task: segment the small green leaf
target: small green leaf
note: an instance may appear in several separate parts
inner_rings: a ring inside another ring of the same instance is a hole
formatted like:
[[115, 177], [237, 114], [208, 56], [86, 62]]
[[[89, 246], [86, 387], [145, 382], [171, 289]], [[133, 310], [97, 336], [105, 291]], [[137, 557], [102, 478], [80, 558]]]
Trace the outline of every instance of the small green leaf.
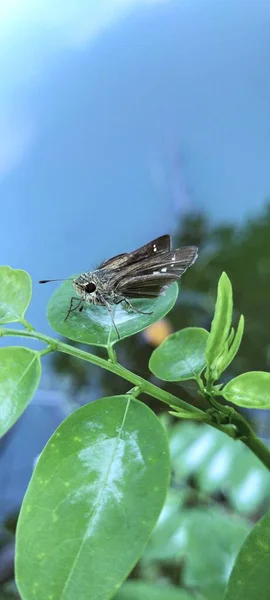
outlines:
[[175, 586], [170, 585], [166, 585], [166, 583], [161, 583], [160, 585], [139, 581], [126, 581], [123, 585], [113, 600], [204, 600], [201, 595], [194, 597], [194, 593], [190, 593], [186, 590], [182, 590]]
[[232, 296], [232, 289], [230, 281], [225, 272], [223, 272], [219, 280], [216, 304], [214, 317], [212, 322], [210, 334], [208, 338], [206, 349], [206, 357], [208, 366], [211, 368], [217, 359], [222, 353], [227, 339], [230, 333], [232, 318], [233, 301]]
[[38, 461], [23, 503], [17, 528], [16, 576], [20, 592], [24, 600], [47, 600], [52, 597], [58, 600], [88, 600], [90, 596], [96, 600], [103, 600], [114, 595], [138, 559], [155, 525], [164, 503], [169, 482], [170, 466], [167, 436], [163, 427], [153, 412], [146, 405], [126, 395], [102, 399], [82, 407], [69, 416], [60, 426], [49, 441]]
[[[78, 342], [101, 346], [108, 346], [108, 344], [114, 344], [119, 341], [107, 308], [88, 304], [85, 303], [82, 312], [75, 311], [71, 313], [66, 321], [65, 320], [70, 304], [70, 299], [75, 293], [70, 281], [66, 281], [55, 292], [49, 302], [47, 314], [49, 322], [55, 331], [68, 338]], [[173, 307], [177, 298], [178, 292], [178, 285], [175, 283], [168, 287], [165, 295], [162, 295], [155, 299], [131, 300], [132, 305], [138, 310], [145, 312], [152, 313], [147, 315], [127, 310], [120, 305], [113, 306], [114, 318], [121, 339], [128, 337], [137, 333], [165, 316]]]
[[204, 414], [202, 415], [190, 412], [177, 407], [178, 406], [170, 406], [175, 409], [175, 413], [174, 411], [168, 411], [170, 415], [171, 415], [177, 418], [184, 419], [202, 421], [206, 421], [208, 420], [207, 415]]
[[227, 350], [229, 349], [233, 341], [235, 333], [234, 328], [232, 327], [229, 335], [227, 339], [227, 341], [225, 345]]
[[[226, 369], [230, 364], [236, 355], [240, 346], [244, 330], [244, 318], [242, 314], [239, 320], [238, 327], [234, 339], [228, 340], [228, 348], [224, 354], [217, 360], [215, 368], [216, 376], [217, 380], [220, 376]], [[233, 327], [232, 332], [233, 334]]]
[[270, 373], [261, 371], [253, 371], [244, 373], [229, 381], [220, 393], [229, 401], [239, 406], [249, 408], [266, 409], [270, 408]]
[[0, 349], [0, 437], [6, 433], [17, 420], [26, 408], [32, 397], [38, 385], [41, 374], [41, 366], [39, 353], [24, 347], [7, 347]]
[[270, 512], [269, 510], [253, 528], [244, 542], [236, 559], [223, 600], [265, 600], [269, 597], [270, 581]]
[[15, 322], [24, 322], [24, 316], [30, 302], [32, 293], [32, 283], [29, 274], [23, 270], [16, 270], [8, 266], [0, 266], [0, 273], [1, 284], [0, 289], [0, 324], [5, 324]]
[[179, 381], [192, 379], [196, 379], [206, 365], [205, 352], [207, 341], [209, 334], [205, 329], [199, 328], [194, 328], [190, 327], [179, 331], [169, 336], [158, 348], [154, 350], [150, 358], [149, 364], [149, 368], [154, 375], [165, 381]]

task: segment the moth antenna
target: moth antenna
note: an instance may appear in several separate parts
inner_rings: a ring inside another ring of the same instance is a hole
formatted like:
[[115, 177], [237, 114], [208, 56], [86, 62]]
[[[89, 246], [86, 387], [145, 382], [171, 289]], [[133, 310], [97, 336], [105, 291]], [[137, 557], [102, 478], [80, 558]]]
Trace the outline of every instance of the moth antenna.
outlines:
[[44, 284], [50, 282], [60, 281], [64, 281], [73, 280], [73, 278], [65, 278], [61, 279], [53, 279], [41, 280], [37, 283]]

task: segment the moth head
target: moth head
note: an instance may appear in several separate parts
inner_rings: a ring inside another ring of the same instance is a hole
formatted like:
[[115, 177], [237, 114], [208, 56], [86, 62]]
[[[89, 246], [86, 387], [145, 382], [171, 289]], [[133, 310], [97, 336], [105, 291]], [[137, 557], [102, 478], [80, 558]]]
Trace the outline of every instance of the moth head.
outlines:
[[75, 290], [79, 295], [83, 295], [84, 296], [90, 294], [92, 294], [96, 289], [96, 284], [92, 281], [88, 279], [88, 280], [84, 277], [81, 274], [80, 276], [74, 279], [73, 282], [73, 286]]

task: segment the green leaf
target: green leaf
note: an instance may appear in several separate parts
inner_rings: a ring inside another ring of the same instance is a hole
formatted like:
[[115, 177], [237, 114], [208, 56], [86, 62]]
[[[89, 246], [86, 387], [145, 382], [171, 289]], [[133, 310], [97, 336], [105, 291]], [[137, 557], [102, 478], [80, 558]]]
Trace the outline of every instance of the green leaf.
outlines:
[[38, 385], [41, 374], [41, 369], [40, 356], [38, 352], [22, 347], [7, 347], [0, 349], [0, 437], [10, 429], [24, 411], [31, 399]]
[[153, 352], [150, 358], [149, 364], [149, 368], [154, 375], [165, 381], [179, 381], [191, 379], [195, 379], [199, 375], [206, 365], [205, 352], [207, 341], [209, 334], [205, 329], [201, 328], [190, 327], [179, 331], [171, 335], [157, 348]]
[[207, 416], [194, 413], [187, 411], [176, 406], [171, 405], [171, 407], [175, 409], [174, 411], [168, 411], [170, 415], [180, 419], [184, 419], [200, 421], [207, 421]]
[[194, 595], [185, 590], [182, 590], [174, 586], [168, 585], [162, 582], [160, 585], [148, 583], [140, 581], [126, 581], [121, 588], [113, 600], [203, 600], [203, 596], [197, 596], [195, 599]]
[[[74, 290], [70, 281], [66, 281], [55, 292], [49, 302], [47, 314], [49, 322], [55, 331], [68, 338], [78, 342], [101, 346], [108, 346], [108, 344], [114, 344], [119, 341], [115, 329], [112, 324], [111, 318], [107, 308], [91, 305], [85, 303], [82, 313], [75, 311], [70, 314], [68, 320], [65, 320], [70, 303], [70, 298], [75, 295]], [[131, 300], [132, 305], [138, 310], [151, 313], [147, 315], [140, 314], [126, 309], [119, 305], [113, 307], [114, 313], [114, 317], [121, 339], [128, 337], [144, 329], [153, 323], [164, 317], [173, 307], [177, 298], [178, 292], [178, 285], [175, 283], [170, 286], [165, 294], [155, 299]]]
[[229, 401], [239, 406], [250, 408], [266, 409], [270, 408], [270, 373], [261, 371], [252, 371], [250, 372], [244, 373], [229, 381], [220, 393]]
[[23, 270], [15, 270], [8, 266], [0, 266], [0, 273], [1, 284], [0, 289], [0, 324], [5, 324], [15, 322], [24, 322], [24, 316], [30, 302], [32, 294], [32, 283], [29, 274]]
[[92, 599], [101, 600], [112, 597], [137, 561], [154, 527], [164, 503], [169, 481], [170, 467], [167, 436], [163, 427], [152, 411], [144, 404], [127, 395], [102, 399], [82, 407], [65, 420], [51, 438], [39, 459], [22, 506], [17, 529], [17, 544], [16, 571], [19, 590], [24, 600], [47, 600], [51, 598], [58, 600], [89, 600], [90, 589]]
[[[224, 354], [217, 360], [215, 369], [216, 371], [216, 378], [218, 379], [220, 376], [230, 364], [236, 355], [240, 346], [244, 330], [244, 319], [243, 315], [241, 315], [236, 333], [233, 339], [229, 339], [228, 348]], [[233, 334], [233, 328], [232, 331]]]
[[209, 335], [206, 348], [206, 357], [208, 366], [212, 368], [216, 360], [222, 353], [227, 339], [230, 333], [232, 318], [233, 301], [232, 296], [232, 289], [230, 280], [224, 271], [219, 279], [217, 297], [215, 308], [215, 312], [211, 327], [210, 335]]
[[265, 600], [269, 598], [270, 580], [270, 511], [268, 511], [253, 528], [244, 542], [236, 559], [223, 600]]

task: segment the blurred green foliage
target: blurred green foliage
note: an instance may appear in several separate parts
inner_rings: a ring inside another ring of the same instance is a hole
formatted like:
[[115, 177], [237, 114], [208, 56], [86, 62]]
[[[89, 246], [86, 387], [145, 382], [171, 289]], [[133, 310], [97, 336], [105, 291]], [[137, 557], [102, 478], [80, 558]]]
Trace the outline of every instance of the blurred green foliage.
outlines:
[[165, 599], [173, 592], [179, 591], [179, 600], [184, 592], [193, 599], [222, 600], [228, 579], [237, 554], [253, 524], [264, 511], [269, 502], [270, 490], [268, 471], [252, 453], [239, 442], [234, 441], [224, 434], [206, 425], [184, 422], [173, 422], [168, 415], [163, 414], [162, 420], [169, 437], [172, 468], [172, 479], [166, 502], [154, 531], [142, 557], [128, 580], [114, 600], [139, 600], [141, 591], [145, 588], [145, 600], [160, 597], [156, 589]]
[[187, 326], [206, 326], [210, 324], [215, 299], [217, 282], [223, 270], [227, 273], [231, 281], [234, 295], [235, 324], [241, 313], [245, 315], [245, 331], [240, 354], [230, 368], [233, 375], [250, 370], [268, 370], [270, 366], [270, 310], [270, 205], [267, 205], [262, 214], [238, 227], [232, 224], [224, 226], [212, 227], [205, 217], [199, 215], [188, 217], [183, 224], [180, 232], [174, 240], [176, 245], [181, 244], [197, 243], [200, 248], [199, 258], [191, 270], [186, 273], [184, 283], [184, 289], [189, 291], [184, 296], [173, 313], [173, 322], [179, 328]]

